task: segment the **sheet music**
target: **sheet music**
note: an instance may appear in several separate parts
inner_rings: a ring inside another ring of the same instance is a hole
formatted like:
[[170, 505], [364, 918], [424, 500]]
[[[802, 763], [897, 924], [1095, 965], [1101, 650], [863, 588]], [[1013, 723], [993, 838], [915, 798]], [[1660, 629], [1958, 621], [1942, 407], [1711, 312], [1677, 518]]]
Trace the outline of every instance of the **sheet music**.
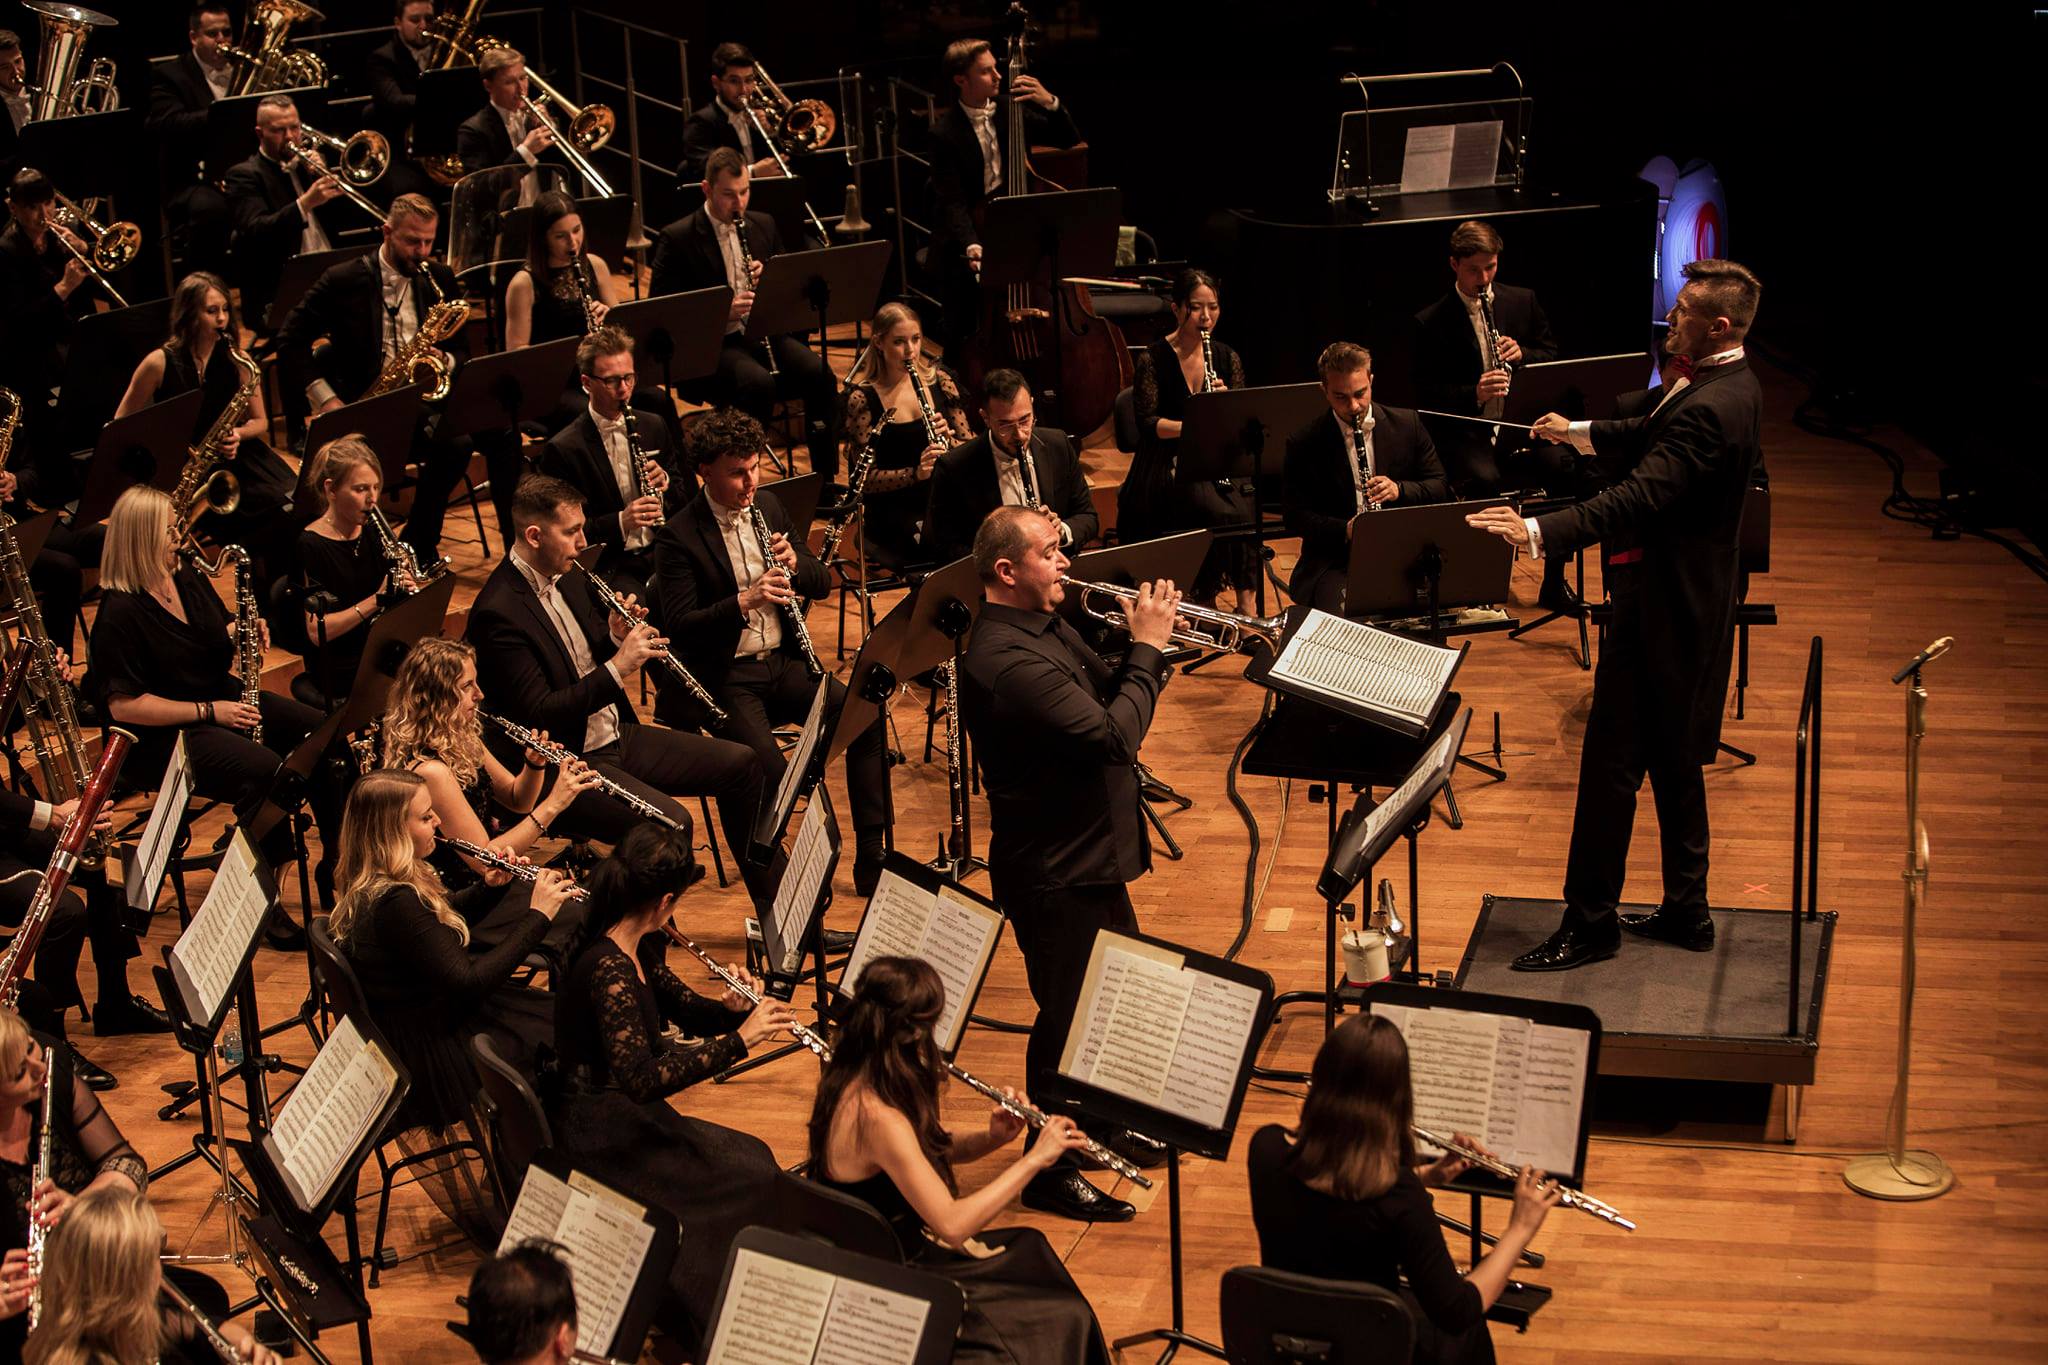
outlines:
[[176, 738], [152, 811], [137, 848], [133, 876], [123, 888], [130, 908], [146, 911], [152, 909], [160, 891], [180, 823], [195, 786], [186, 752], [183, 730]]
[[1447, 167], [1448, 187], [1452, 189], [1491, 186], [1497, 181], [1503, 122], [1499, 119], [1454, 124], [1451, 149]]
[[247, 951], [271, 906], [256, 873], [256, 858], [243, 831], [237, 830], [205, 899], [171, 951], [172, 962], [181, 966], [199, 997], [200, 1022], [214, 1019], [235, 982]]
[[815, 1355], [815, 1365], [909, 1365], [914, 1360], [931, 1304], [927, 1300], [841, 1276], [835, 1286]]
[[1508, 1162], [1561, 1174], [1576, 1174], [1581, 1112], [1588, 1076], [1590, 1036], [1585, 1030], [1540, 1024], [1523, 1017], [1453, 1009], [1431, 1009], [1375, 1004], [1372, 1009], [1398, 1025], [1409, 1042], [1417, 1124], [1444, 1133], [1467, 1132]]
[[785, 974], [796, 971], [800, 959], [803, 934], [830, 869], [833, 850], [829, 841], [833, 819], [829, 801], [818, 795], [809, 803], [770, 911], [771, 924], [766, 927], [771, 943], [781, 952], [774, 969]]
[[795, 750], [792, 754], [779, 782], [772, 811], [778, 823], [770, 832], [779, 834], [780, 826], [794, 806], [798, 784], [809, 771], [814, 754], [823, 737], [823, 721], [829, 688], [821, 684], [817, 687]]
[[1400, 1027], [1409, 1045], [1415, 1124], [1444, 1133], [1465, 1132], [1492, 1146], [1491, 1110], [1501, 1016], [1457, 1009], [1415, 1009], [1375, 1006]]
[[1001, 918], [950, 885], [940, 885], [926, 931], [915, 955], [934, 965], [945, 988], [945, 1005], [935, 1027], [936, 1039], [942, 1051], [952, 1051], [964, 1014], [1001, 926]]
[[1270, 676], [1419, 725], [1424, 724], [1447, 686], [1459, 656], [1458, 651], [1400, 637], [1377, 628], [1312, 609], [1302, 625], [1289, 640], [1272, 667]]
[[653, 1235], [653, 1228], [634, 1212], [637, 1206], [575, 1172], [571, 1175], [590, 1188], [576, 1189], [541, 1166], [530, 1166], [496, 1252], [502, 1255], [526, 1240], [541, 1240], [558, 1244], [571, 1271], [578, 1309], [578, 1348], [601, 1354], [608, 1349], [629, 1303]]
[[1157, 946], [1106, 935], [1098, 938], [1083, 991], [1082, 1012], [1058, 1067], [1064, 1075], [1214, 1129], [1224, 1126], [1257, 1015], [1260, 992], [1256, 988], [1187, 967], [1183, 955]]
[[828, 1272], [782, 1260], [742, 1247], [736, 1253], [705, 1365], [812, 1365], [837, 1278]]
[[885, 867], [871, 899], [852, 955], [848, 961], [842, 979], [849, 991], [870, 958], [881, 956], [916, 956], [938, 901], [932, 892]]
[[1255, 987], [1185, 968], [1180, 975], [1189, 979], [1191, 989], [1178, 1043], [1158, 1106], [1215, 1130], [1224, 1127], [1240, 1067], [1256, 1020], [1260, 993]]
[[1531, 1023], [1529, 1031], [1515, 1154], [1508, 1158], [1553, 1173], [1577, 1174], [1581, 1106], [1587, 1082], [1590, 1035], [1584, 1030]]
[[1192, 984], [1178, 967], [1113, 949], [1106, 955], [1126, 958], [1120, 991], [1106, 1022], [1106, 1031], [1089, 1081], [1101, 1088], [1157, 1105], [1163, 1095], [1192, 992]]
[[500, 1256], [529, 1240], [554, 1241], [572, 1192], [567, 1184], [540, 1165], [530, 1165], [496, 1251]]
[[1434, 781], [1440, 782], [1450, 763], [1450, 747], [1454, 740], [1462, 743], [1463, 727], [1454, 725], [1445, 731], [1411, 770], [1400, 786], [1366, 815], [1363, 842], [1368, 848], [1376, 842], [1389, 822], [1398, 817], [1424, 786]]
[[331, 1033], [278, 1116], [271, 1134], [273, 1153], [302, 1207], [310, 1210], [325, 1197], [388, 1100], [397, 1083], [397, 1071], [388, 1058], [344, 1017]]
[[1454, 125], [1409, 126], [1406, 132], [1400, 187], [1401, 193], [1415, 193], [1441, 190], [1449, 187], [1454, 143]]

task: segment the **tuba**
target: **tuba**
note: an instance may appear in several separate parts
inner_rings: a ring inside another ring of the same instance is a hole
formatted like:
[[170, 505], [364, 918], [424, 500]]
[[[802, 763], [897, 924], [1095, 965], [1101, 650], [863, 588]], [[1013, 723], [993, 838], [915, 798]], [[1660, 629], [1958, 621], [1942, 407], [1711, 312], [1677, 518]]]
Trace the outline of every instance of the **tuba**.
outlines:
[[799, 151], [814, 151], [828, 144], [837, 131], [836, 115], [824, 101], [815, 99], [793, 101], [773, 82], [764, 66], [756, 63], [757, 86], [747, 100], [763, 130], [787, 155]]
[[188, 459], [171, 496], [174, 516], [178, 525], [189, 527], [208, 511], [230, 514], [239, 506], [240, 483], [232, 472], [222, 467], [222, 448], [228, 435], [242, 424], [261, 378], [259, 368], [247, 354], [225, 342], [230, 361], [242, 372], [237, 391], [198, 443], [188, 450]]
[[290, 28], [295, 22], [324, 20], [322, 12], [298, 0], [257, 0], [248, 12], [240, 45], [223, 50], [223, 56], [241, 68], [230, 84], [230, 95], [252, 94], [275, 90], [324, 86], [329, 78], [326, 66], [316, 54], [303, 49], [285, 50]]
[[107, 112], [119, 107], [115, 62], [105, 58], [93, 59], [82, 78], [77, 74], [86, 42], [94, 29], [118, 26], [117, 19], [76, 5], [40, 0], [24, 0], [24, 6], [38, 15], [42, 34], [41, 53], [30, 116], [35, 121], [88, 113]]

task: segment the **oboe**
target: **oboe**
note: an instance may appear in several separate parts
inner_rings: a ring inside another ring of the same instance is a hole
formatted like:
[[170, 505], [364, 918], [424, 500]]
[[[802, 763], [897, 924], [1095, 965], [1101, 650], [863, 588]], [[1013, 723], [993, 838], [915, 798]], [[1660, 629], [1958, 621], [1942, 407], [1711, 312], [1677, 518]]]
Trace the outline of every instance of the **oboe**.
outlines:
[[[950, 1074], [1012, 1115], [1022, 1120], [1034, 1129], [1042, 1129], [1048, 1121], [1048, 1116], [1027, 1100], [1008, 1096], [998, 1089], [978, 1079], [957, 1065], [949, 1062], [945, 1065]], [[1093, 1139], [1088, 1139], [1082, 1149], [1085, 1154], [1119, 1175], [1142, 1188], [1150, 1189], [1154, 1183], [1138, 1167]]]
[[1362, 476], [1360, 495], [1365, 501], [1366, 510], [1375, 512], [1380, 510], [1380, 504], [1372, 500], [1365, 490], [1365, 485], [1369, 484], [1374, 475], [1367, 439], [1368, 425], [1364, 415], [1355, 413], [1350, 421], [1356, 461]]
[[[475, 843], [452, 836], [436, 834], [437, 841], [493, 869], [505, 872], [514, 878], [529, 883], [535, 883], [543, 868], [529, 863], [520, 863], [497, 854]], [[565, 893], [573, 899], [587, 898], [587, 889], [572, 884]]]
[[[1505, 1161], [1490, 1156], [1419, 1125], [1411, 1125], [1413, 1133], [1420, 1139], [1481, 1169], [1511, 1182], [1519, 1179], [1520, 1171]], [[1636, 1230], [1637, 1224], [1623, 1216], [1611, 1206], [1577, 1189], [1560, 1185], [1562, 1203], [1631, 1231]]]
[[[794, 596], [795, 579], [785, 571], [784, 576], [791, 588], [793, 596], [791, 601], [783, 605], [785, 616], [809, 673], [813, 678], [823, 676], [824, 670], [816, 654], [808, 632], [801, 600]], [[750, 504], [747, 510], [767, 569], [776, 571], [779, 567], [772, 551], [770, 530], [757, 504]]]
[[940, 446], [942, 452], [951, 449], [953, 442], [939, 425], [936, 413], [928, 392], [913, 365], [907, 367], [914, 392], [918, 400], [927, 436], [927, 444]]
[[[664, 648], [654, 656], [664, 664], [691, 695], [706, 709], [708, 722], [714, 728], [723, 725], [728, 714], [717, 705], [712, 695], [671, 652]], [[639, 624], [640, 618], [629, 610], [612, 586], [599, 576], [583, 569], [593, 591], [608, 610], [628, 622], [629, 626]], [[582, 570], [580, 562], [571, 560], [572, 564]]]
[[665, 525], [665, 512], [653, 487], [652, 472], [653, 460], [640, 445], [637, 438], [637, 418], [632, 405], [622, 405], [621, 416], [628, 453], [628, 461], [635, 498], [657, 496], [657, 511], [651, 527], [657, 529]]
[[[733, 224], [734, 237], [740, 259], [741, 270], [746, 282], [745, 287], [750, 291], [753, 287], [753, 260], [749, 250], [744, 210], [736, 215]], [[773, 338], [767, 338], [763, 343], [767, 370], [772, 378], [780, 375], [774, 353]]]
[[[495, 714], [479, 711], [479, 717], [496, 725], [517, 744], [540, 755], [550, 765], [560, 767], [578, 756], [564, 746], [542, 738], [536, 732]], [[594, 787], [624, 804], [639, 816], [656, 822], [671, 830], [681, 830], [681, 825], [663, 810], [602, 773], [593, 770]]]
[[964, 747], [960, 722], [958, 678], [955, 664], [950, 660], [939, 665], [936, 671], [946, 693], [945, 742], [949, 772], [949, 830], [934, 866], [963, 877], [969, 869], [966, 865], [969, 855], [965, 825], [966, 804]]
[[225, 1365], [243, 1365], [246, 1358], [209, 1317], [166, 1275], [160, 1279], [160, 1288], [184, 1314], [191, 1318], [205, 1342]]
[[[746, 984], [744, 980], [715, 961], [670, 921], [663, 926], [669, 938], [694, 956], [718, 979], [752, 1005], [757, 1006], [763, 1001], [761, 995]], [[819, 1034], [800, 1023], [792, 1021], [787, 1025], [788, 1032], [823, 1061], [829, 1061], [832, 1056], [832, 1048]]]
[[1203, 367], [1202, 392], [1214, 392], [1217, 387], [1217, 377], [1214, 361], [1211, 337], [1211, 332], [1205, 329], [1200, 331], [1200, 343]]

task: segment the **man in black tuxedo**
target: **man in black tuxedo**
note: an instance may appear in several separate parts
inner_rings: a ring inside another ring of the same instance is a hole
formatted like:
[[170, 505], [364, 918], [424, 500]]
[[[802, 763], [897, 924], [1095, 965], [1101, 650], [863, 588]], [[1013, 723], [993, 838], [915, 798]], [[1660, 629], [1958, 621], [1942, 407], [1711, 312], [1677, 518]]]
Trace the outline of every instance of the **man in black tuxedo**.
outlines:
[[[578, 370], [589, 407], [547, 442], [537, 462], [538, 471], [568, 484], [584, 496], [586, 538], [606, 546], [596, 566], [613, 585], [646, 599], [654, 576], [654, 544], [661, 521], [673, 518], [696, 492], [695, 477], [682, 473], [664, 422], [639, 419], [631, 404], [635, 380], [632, 337], [619, 328], [601, 327], [587, 335], [576, 349]], [[638, 495], [628, 447], [627, 419], [633, 420], [632, 442], [655, 466], [645, 474], [649, 494]]]
[[[1622, 929], [1698, 952], [1711, 949], [1715, 935], [1708, 910], [1709, 823], [1702, 767], [1715, 759], [1736, 628], [1741, 522], [1748, 489], [1761, 461], [1761, 392], [1741, 344], [1755, 316], [1761, 286], [1749, 270], [1731, 261], [1704, 259], [1685, 266], [1686, 281], [1670, 313], [1665, 349], [1690, 375], [1669, 385], [1649, 415], [1585, 423], [1548, 413], [1535, 424], [1538, 436], [1590, 454], [1618, 480], [1579, 505], [1528, 520], [1505, 508], [1481, 510], [1468, 520], [1540, 556], [1562, 555], [1596, 541], [1606, 546], [1613, 617], [1600, 655], [1582, 751], [1572, 836], [1564, 884], [1565, 916], [1557, 932], [1511, 965], [1526, 971], [1565, 970], [1616, 954]], [[1638, 793], [1646, 774], [1653, 785], [1662, 854], [1663, 896], [1653, 914], [1617, 917]]]
[[33, 111], [33, 104], [26, 85], [26, 62], [19, 36], [11, 30], [0, 29], [0, 183], [4, 183], [19, 167], [17, 147], [19, 130], [28, 122]]
[[416, 106], [420, 75], [442, 51], [426, 37], [435, 12], [434, 0], [394, 0], [394, 35], [366, 58], [366, 75], [371, 101], [370, 126], [386, 136], [393, 150], [393, 160], [385, 176], [366, 192], [383, 199], [412, 191], [434, 197], [435, 183], [417, 164], [403, 155]]
[[996, 369], [984, 377], [983, 396], [988, 432], [954, 447], [939, 459], [932, 472], [922, 541], [942, 565], [971, 554], [976, 533], [990, 512], [1000, 506], [1040, 506], [1056, 514], [1060, 547], [1076, 551], [1099, 535], [1099, 520], [1076, 449], [1066, 433], [1054, 428], [1035, 428], [1035, 404], [1026, 379], [1016, 370]]
[[[1136, 932], [1138, 927], [1126, 884], [1150, 869], [1151, 860], [1136, 764], [1164, 684], [1164, 655], [1181, 595], [1168, 580], [1142, 585], [1130, 608], [1130, 646], [1120, 666], [1112, 670], [1055, 612], [1065, 593], [1059, 579], [1068, 567], [1055, 518], [1028, 508], [1004, 507], [991, 512], [974, 537], [973, 553], [986, 601], [973, 628], [959, 681], [961, 713], [983, 775], [990, 817], [989, 869], [993, 894], [1010, 915], [1038, 1011], [1026, 1050], [1026, 1085], [1035, 1095], [1058, 1066], [1097, 930]], [[1093, 1221], [1126, 1221], [1133, 1206], [1099, 1192], [1066, 1160], [1030, 1180], [1021, 1196], [1026, 1206]], [[1163, 1159], [1163, 1149], [1133, 1134], [1115, 1133], [1099, 1139], [1143, 1166]]]
[[[826, 730], [828, 736], [846, 696], [841, 682], [823, 674], [811, 646], [795, 627], [809, 603], [830, 592], [832, 578], [807, 545], [773, 491], [758, 487], [765, 433], [751, 416], [726, 408], [701, 421], [692, 432], [692, 455], [703, 481], [702, 491], [657, 536], [659, 612], [687, 665], [731, 717], [720, 733], [754, 749], [774, 791], [786, 767], [772, 727], [805, 720], [820, 685], [827, 687]], [[857, 893], [869, 895], [879, 881], [890, 814], [881, 717], [877, 718], [846, 750], [846, 772], [856, 847], [854, 877]], [[753, 515], [757, 509], [769, 535], [769, 553], [764, 555]], [[674, 697], [665, 694], [657, 706], [658, 719]]]
[[343, 196], [340, 184], [309, 144], [305, 149], [305, 163], [286, 165], [296, 156], [303, 140], [302, 124], [294, 102], [288, 95], [265, 95], [256, 108], [257, 153], [231, 168], [224, 180], [233, 228], [231, 261], [241, 295], [243, 315], [257, 331], [269, 332], [281, 321], [266, 318], [280, 272], [293, 255], [332, 249], [342, 229], [341, 210], [326, 207]]
[[[283, 391], [288, 405], [303, 398], [315, 414], [361, 399], [402, 345], [412, 340], [437, 299], [458, 300], [461, 290], [446, 266], [430, 261], [439, 221], [433, 205], [420, 196], [404, 195], [393, 201], [376, 252], [333, 266], [323, 273], [286, 319], [277, 336]], [[422, 406], [413, 455], [419, 469], [412, 509], [401, 536], [427, 564], [435, 561], [448, 498], [468, 462], [467, 446], [438, 435], [438, 415]], [[493, 486], [516, 484], [519, 471], [515, 445], [508, 460], [495, 445], [487, 452]], [[460, 329], [438, 348], [451, 362], [469, 353]], [[324, 338], [329, 345], [316, 357], [313, 343]]]
[[[517, 50], [503, 46], [484, 51], [477, 68], [488, 99], [486, 105], [457, 128], [456, 148], [465, 175], [493, 166], [536, 166], [541, 156], [554, 144], [554, 128], [544, 119], [534, 117], [525, 106], [529, 88], [524, 58]], [[533, 186], [533, 177], [527, 176], [522, 184]], [[531, 198], [522, 188], [521, 201]]]
[[[668, 642], [643, 620], [629, 625], [607, 612], [583, 572], [569, 569], [586, 546], [581, 495], [562, 481], [534, 474], [521, 481], [512, 504], [518, 539], [487, 580], [470, 609], [465, 638], [475, 647], [488, 708], [520, 725], [545, 730], [603, 774], [679, 819], [683, 813], [668, 794], [711, 795], [718, 803], [721, 826], [757, 908], [770, 903], [783, 863], [756, 864], [746, 857], [766, 778], [757, 758], [744, 744], [639, 723], [626, 690], [627, 678], [666, 651]], [[613, 843], [642, 818], [614, 798], [596, 789], [579, 795], [557, 823], [563, 832]]]
[[684, 124], [682, 157], [677, 169], [677, 181], [686, 184], [704, 180], [708, 155], [720, 148], [731, 148], [747, 163], [752, 176], [760, 178], [778, 177], [782, 171], [747, 106], [759, 85], [754, 54], [744, 44], [729, 42], [715, 46], [711, 55], [713, 99], [692, 113]]
[[1023, 123], [1028, 145], [1073, 147], [1081, 138], [1069, 108], [1031, 75], [1019, 76], [1014, 90], [1001, 92], [1002, 72], [988, 42], [980, 40], [960, 40], [947, 47], [943, 63], [944, 78], [957, 90], [957, 103], [941, 112], [933, 128], [929, 185], [929, 219], [933, 229], [926, 262], [945, 312], [948, 337], [959, 339], [972, 333], [979, 311], [978, 279], [983, 255], [979, 219], [983, 205], [1003, 191], [1009, 158], [1029, 151], [1006, 146], [1010, 100], [1024, 99]]
[[[1453, 290], [1418, 314], [1413, 367], [1415, 386], [1422, 407], [1469, 417], [1500, 417], [1503, 413], [1514, 367], [1557, 360], [1558, 347], [1535, 291], [1495, 281], [1503, 242], [1489, 223], [1468, 220], [1451, 234], [1449, 263], [1454, 277]], [[1523, 467], [1525, 477], [1554, 493], [1577, 492], [1578, 482], [1570, 453], [1530, 447], [1528, 433], [1522, 428], [1488, 428], [1474, 422], [1423, 417], [1459, 497], [1489, 497], [1503, 488], [1503, 470], [1511, 463]], [[1539, 602], [1546, 608], [1572, 614], [1581, 607], [1563, 578], [1563, 558], [1545, 560]], [[1498, 365], [1488, 365], [1487, 310], [1498, 336]]]
[[229, 94], [235, 72], [222, 52], [233, 44], [232, 20], [226, 6], [215, 0], [200, 0], [188, 14], [190, 50], [171, 61], [153, 62], [147, 133], [155, 144], [175, 275], [201, 269], [220, 271], [227, 256], [230, 228], [226, 199], [203, 174], [209, 105]]
[[[764, 346], [743, 336], [763, 264], [783, 250], [773, 218], [749, 211], [751, 172], [738, 151], [720, 147], [707, 155], [702, 207], [661, 230], [650, 271], [652, 297], [727, 285], [734, 295], [718, 367], [708, 386], [711, 401], [721, 406], [733, 406], [766, 423], [778, 398], [800, 397], [804, 403], [812, 470], [832, 479], [838, 470], [836, 382], [830, 370], [797, 334], [777, 334]], [[771, 373], [766, 360], [770, 350], [777, 373]]]
[[1451, 492], [1430, 436], [1415, 412], [1372, 402], [1372, 360], [1367, 349], [1341, 340], [1326, 347], [1317, 361], [1327, 411], [1288, 439], [1284, 468], [1284, 516], [1288, 531], [1301, 537], [1302, 547], [1288, 587], [1295, 602], [1341, 614], [1348, 579], [1352, 525], [1371, 508], [1393, 503], [1420, 505], [1449, 501]]

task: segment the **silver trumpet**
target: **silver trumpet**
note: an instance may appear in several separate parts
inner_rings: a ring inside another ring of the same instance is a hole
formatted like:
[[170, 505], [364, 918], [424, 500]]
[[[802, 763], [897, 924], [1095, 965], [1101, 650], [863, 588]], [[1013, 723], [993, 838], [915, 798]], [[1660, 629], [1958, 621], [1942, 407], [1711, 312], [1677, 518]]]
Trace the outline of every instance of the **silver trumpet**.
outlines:
[[[528, 863], [520, 863], [504, 857], [470, 841], [451, 836], [437, 834], [436, 839], [441, 843], [494, 869], [505, 872], [515, 879], [529, 883], [536, 882], [543, 867]], [[589, 893], [586, 888], [571, 884], [566, 893], [570, 899], [586, 899]]]
[[[549, 765], [559, 767], [579, 757], [564, 746], [542, 738], [534, 731], [491, 713], [478, 711], [479, 718], [493, 723], [519, 745], [541, 755]], [[596, 788], [624, 804], [638, 815], [672, 830], [681, 830], [681, 824], [653, 803], [646, 800], [619, 783], [593, 770]]]
[[[662, 926], [668, 937], [695, 957], [720, 981], [751, 1004], [758, 1007], [763, 997], [736, 974], [716, 962], [676, 926], [672, 920]], [[825, 1063], [831, 1060], [832, 1050], [828, 1042], [816, 1032], [802, 1024], [793, 1021], [787, 1026], [789, 1033]]]
[[[955, 1064], [949, 1062], [945, 1065], [951, 1075], [1013, 1116], [1022, 1120], [1034, 1129], [1042, 1129], [1048, 1121], [1048, 1115], [1027, 1100], [1006, 1095], [1000, 1090], [978, 1079]], [[1082, 1149], [1086, 1155], [1141, 1188], [1150, 1189], [1154, 1184], [1138, 1167], [1093, 1139], [1088, 1139]]]
[[[1285, 625], [1284, 613], [1262, 618], [1182, 602], [1177, 611], [1193, 625], [1187, 629], [1176, 627], [1170, 638], [1176, 643], [1193, 648], [1236, 652], [1249, 634], [1276, 649]], [[1098, 595], [1133, 602], [1140, 596], [1138, 588], [1079, 580], [1062, 575], [1061, 585], [1080, 592], [1082, 612], [1113, 627], [1128, 629], [1127, 612], [1092, 601]]]
[[[785, 619], [793, 634], [810, 676], [822, 677], [824, 670], [816, 654], [808, 632], [801, 598], [793, 596], [791, 601], [783, 605]], [[750, 504], [747, 509], [767, 570], [783, 572], [772, 553], [771, 532], [757, 504]], [[795, 585], [794, 577], [784, 571], [784, 576], [794, 595]]]
[[[1474, 1166], [1511, 1182], [1519, 1179], [1520, 1171], [1507, 1162], [1480, 1152], [1451, 1138], [1418, 1125], [1411, 1125], [1413, 1134], [1427, 1143], [1464, 1160]], [[1609, 1205], [1577, 1189], [1560, 1185], [1562, 1196], [1560, 1202], [1627, 1230], [1634, 1231], [1638, 1225]]]
[[[714, 728], [723, 725], [728, 717], [726, 712], [716, 704], [715, 698], [673, 654], [665, 649], [655, 656], [706, 710], [709, 723]], [[630, 625], [639, 624], [641, 618], [629, 609], [609, 583], [581, 566], [580, 562], [572, 561], [586, 575], [593, 590], [607, 610], [627, 621]]]

